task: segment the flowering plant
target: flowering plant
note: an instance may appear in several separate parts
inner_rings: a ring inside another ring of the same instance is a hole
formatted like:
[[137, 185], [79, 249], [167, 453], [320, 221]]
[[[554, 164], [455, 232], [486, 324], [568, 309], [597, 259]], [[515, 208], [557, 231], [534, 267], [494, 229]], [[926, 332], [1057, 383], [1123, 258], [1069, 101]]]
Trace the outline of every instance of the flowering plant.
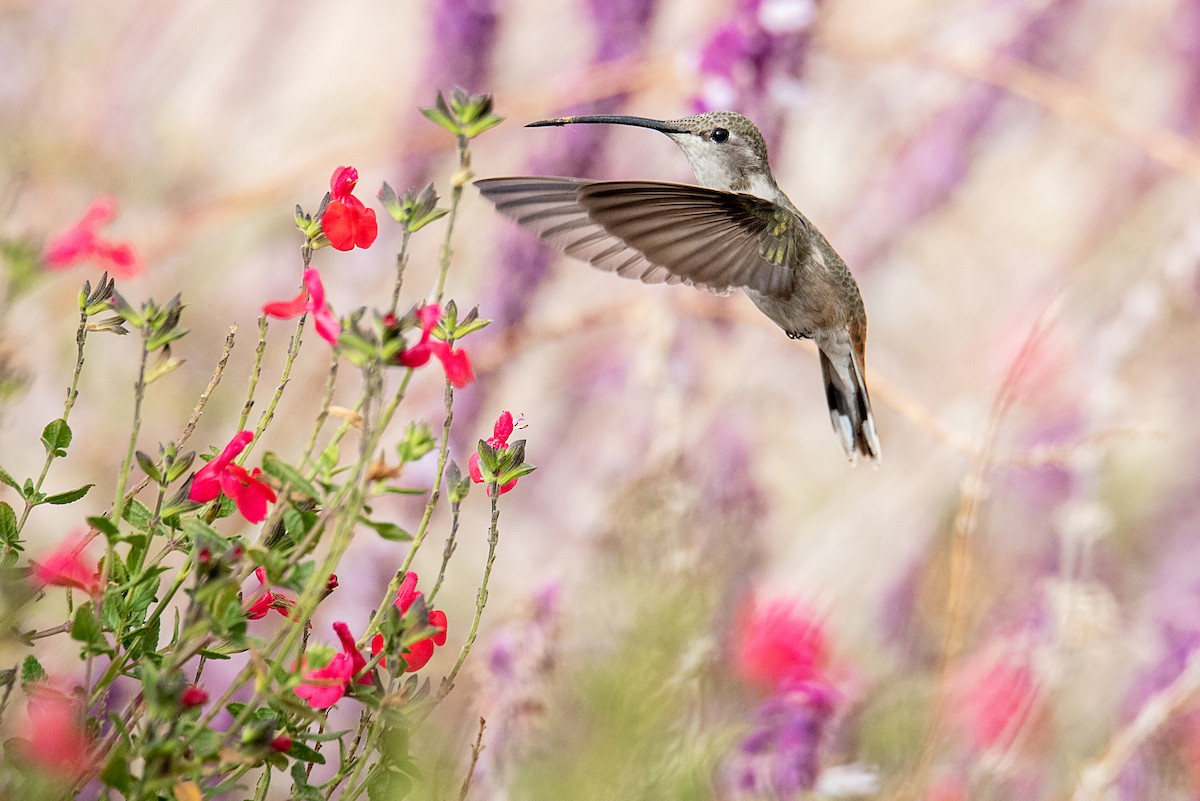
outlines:
[[[183, 302], [132, 304], [107, 276], [80, 291], [77, 363], [65, 408], [41, 433], [46, 456], [40, 475], [24, 479], [0, 468], [10, 497], [0, 502], [0, 560], [5, 568], [3, 617], [26, 645], [19, 672], [2, 673], [11, 759], [0, 768], [0, 785], [8, 797], [51, 797], [92, 787], [108, 796], [191, 799], [253, 789], [261, 799], [282, 771], [296, 799], [391, 797], [410, 782], [414, 769], [403, 742], [450, 692], [469, 655], [483, 610], [498, 540], [499, 496], [530, 470], [523, 449], [487, 441], [471, 454], [472, 476], [465, 478], [450, 455], [454, 393], [473, 384], [474, 374], [464, 339], [488, 324], [474, 309], [464, 315], [443, 295], [453, 253], [450, 235], [468, 173], [470, 140], [500, 122], [487, 96], [458, 92], [426, 112], [455, 136], [460, 161], [446, 209], [431, 187], [399, 196], [385, 184], [380, 197], [404, 237], [391, 307], [337, 318], [324, 290], [339, 269], [335, 259], [315, 264], [319, 250], [370, 249], [379, 235], [376, 213], [355, 195], [358, 169], [339, 166], [317, 213], [299, 210], [301, 287], [294, 299], [265, 303], [249, 393], [231, 438], [200, 459], [184, 448], [210, 395], [224, 377], [234, 334], [182, 434], [153, 453], [142, 448], [141, 413], [149, 384], [163, 380], [181, 364], [171, 347], [185, 336]], [[92, 334], [136, 332], [140, 359], [133, 384], [136, 411], [110, 505], [96, 505], [91, 485], [50, 493], [54, 465], [67, 454], [75, 435], [69, 422]], [[253, 451], [268, 432], [310, 319], [334, 363], [354, 366], [360, 377], [354, 411], [332, 427], [335, 368], [308, 440], [258, 455]], [[354, 538], [371, 535], [408, 546], [394, 557], [392, 580], [375, 608], [333, 623], [336, 650], [312, 621], [319, 607], [340, 585], [335, 570]], [[43, 261], [54, 270], [82, 260], [96, 261], [123, 278], [143, 264], [132, 245], [103, 240], [97, 228], [115, 215], [115, 202], [104, 197], [44, 250]], [[481, 457], [490, 467], [488, 557], [479, 580], [448, 573], [460, 514]], [[444, 215], [449, 220], [434, 291], [405, 314], [398, 311], [409, 236]], [[256, 424], [248, 419], [268, 346], [267, 318], [295, 319], [282, 379]], [[395, 433], [400, 406], [417, 377], [444, 382], [444, 420], [439, 434], [420, 420]], [[410, 568], [445, 498], [452, 515], [447, 550], [432, 590], [418, 591], [418, 576]], [[46, 551], [30, 537], [39, 507], [80, 504], [82, 528]], [[479, 581], [478, 602], [470, 625], [431, 605], [443, 581]], [[412, 532], [378, 511], [378, 500], [399, 492], [424, 495], [424, 510]], [[428, 456], [435, 462], [429, 487], [400, 489], [390, 482], [404, 466]], [[359, 709], [353, 730], [338, 730], [331, 712], [348, 704]], [[448, 668], [430, 663], [442, 646], [458, 653]], [[69, 641], [80, 661], [63, 660], [52, 639]], [[444, 376], [419, 370], [433, 357], [443, 365]], [[359, 445], [342, 458], [343, 445], [356, 434]], [[395, 464], [379, 457], [394, 442]]]

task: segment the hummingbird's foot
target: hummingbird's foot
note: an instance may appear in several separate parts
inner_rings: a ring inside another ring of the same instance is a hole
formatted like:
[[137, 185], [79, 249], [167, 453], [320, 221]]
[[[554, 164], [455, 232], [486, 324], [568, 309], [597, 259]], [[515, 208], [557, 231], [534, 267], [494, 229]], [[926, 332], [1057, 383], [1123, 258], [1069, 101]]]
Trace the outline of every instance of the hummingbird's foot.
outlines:
[[787, 336], [792, 339], [810, 339], [812, 338], [811, 334], [807, 332], [797, 331], [787, 331]]

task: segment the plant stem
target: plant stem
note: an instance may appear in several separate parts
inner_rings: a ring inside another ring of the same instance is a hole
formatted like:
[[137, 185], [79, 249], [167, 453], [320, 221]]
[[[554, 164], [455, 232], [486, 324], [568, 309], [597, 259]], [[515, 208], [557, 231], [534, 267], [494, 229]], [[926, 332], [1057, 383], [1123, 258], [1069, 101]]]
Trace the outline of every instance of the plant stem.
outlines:
[[245, 402], [236, 427], [238, 431], [244, 430], [254, 403], [254, 397], [261, 375], [264, 356], [267, 342], [266, 338], [268, 323], [266, 315], [260, 315], [258, 319], [258, 338], [253, 365], [250, 373]]

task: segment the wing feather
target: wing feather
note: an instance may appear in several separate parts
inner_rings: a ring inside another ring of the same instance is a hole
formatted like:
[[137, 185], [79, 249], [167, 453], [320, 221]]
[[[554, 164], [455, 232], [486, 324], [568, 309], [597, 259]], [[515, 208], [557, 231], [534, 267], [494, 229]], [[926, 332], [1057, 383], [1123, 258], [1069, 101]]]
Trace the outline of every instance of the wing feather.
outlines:
[[645, 181], [592, 181], [570, 178], [511, 177], [479, 180], [475, 185], [503, 213], [556, 248], [595, 267], [649, 283], [683, 283], [721, 293], [740, 286], [770, 295], [783, 295], [793, 291], [793, 274], [784, 256], [803, 246], [800, 227], [779, 224], [779, 207], [753, 196], [679, 184]]

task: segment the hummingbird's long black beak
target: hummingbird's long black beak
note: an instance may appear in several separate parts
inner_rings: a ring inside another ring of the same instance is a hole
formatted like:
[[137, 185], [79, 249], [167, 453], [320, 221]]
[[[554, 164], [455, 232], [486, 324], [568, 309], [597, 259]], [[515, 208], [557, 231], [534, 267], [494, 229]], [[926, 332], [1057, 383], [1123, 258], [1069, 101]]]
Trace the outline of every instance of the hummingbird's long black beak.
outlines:
[[666, 134], [678, 134], [687, 133], [687, 131], [673, 127], [665, 122], [647, 118], [632, 116], [606, 115], [587, 115], [550, 119], [529, 123], [525, 127], [563, 126], [569, 124], [586, 123], [627, 125], [646, 128], [659, 131]]

